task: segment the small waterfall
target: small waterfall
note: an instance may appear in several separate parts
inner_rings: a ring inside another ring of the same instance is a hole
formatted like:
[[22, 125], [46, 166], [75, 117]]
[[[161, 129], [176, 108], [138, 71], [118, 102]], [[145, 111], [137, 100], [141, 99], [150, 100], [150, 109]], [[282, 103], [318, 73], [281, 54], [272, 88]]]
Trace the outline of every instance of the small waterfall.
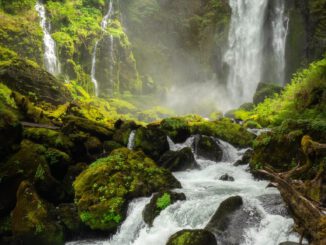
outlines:
[[[92, 58], [91, 79], [93, 83], [95, 88], [95, 93], [97, 97], [99, 92], [98, 86], [98, 82], [96, 78], [96, 67], [97, 55], [97, 51], [99, 40], [97, 40], [95, 44], [92, 56]], [[108, 10], [106, 14], [103, 18], [101, 22], [101, 27], [103, 32], [105, 33], [107, 28], [107, 26], [112, 18], [114, 10], [113, 5], [113, 0], [110, 0], [108, 6]], [[110, 35], [110, 62], [110, 67], [111, 81], [110, 81], [112, 84], [112, 80], [113, 76], [112, 77], [113, 70], [114, 58], [113, 54], [114, 50], [114, 39], [111, 33]]]
[[98, 83], [95, 75], [96, 73], [96, 61], [97, 53], [98, 41], [96, 41], [93, 52], [92, 56], [92, 60], [91, 75], [91, 80], [94, 85], [95, 89], [95, 93], [97, 97], [98, 95]]
[[50, 30], [51, 28], [49, 23], [47, 23], [46, 17], [46, 13], [44, 5], [40, 2], [38, 1], [35, 6], [35, 10], [38, 12], [40, 19], [40, 25], [42, 28], [44, 36], [43, 39], [45, 52], [44, 53], [44, 61], [45, 67], [47, 71], [54, 75], [57, 75], [61, 73], [61, 68], [56, 53], [56, 44], [50, 34]]
[[272, 43], [273, 51], [275, 58], [275, 63], [274, 61], [276, 73], [275, 81], [283, 85], [285, 78], [285, 61], [286, 39], [288, 31], [288, 27], [289, 19], [285, 14], [285, 0], [276, 0], [275, 9], [275, 14], [272, 23], [273, 38]]
[[225, 54], [223, 60], [229, 67], [229, 72], [227, 80], [227, 91], [235, 107], [247, 101], [251, 101], [257, 86], [260, 81], [262, 68], [264, 39], [263, 36], [263, 28], [268, 0], [228, 0], [232, 10], [231, 23], [228, 41], [228, 49]]
[[135, 142], [135, 138], [136, 132], [135, 130], [132, 130], [129, 136], [127, 147], [128, 149], [133, 150]]

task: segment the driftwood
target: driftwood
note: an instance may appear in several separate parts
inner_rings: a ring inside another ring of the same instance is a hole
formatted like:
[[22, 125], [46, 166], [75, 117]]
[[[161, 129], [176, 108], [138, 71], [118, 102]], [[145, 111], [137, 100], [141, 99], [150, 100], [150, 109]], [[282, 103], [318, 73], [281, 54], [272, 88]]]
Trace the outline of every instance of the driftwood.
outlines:
[[304, 182], [301, 180], [296, 180], [294, 179], [307, 171], [312, 167], [312, 160], [314, 155], [319, 154], [322, 150], [326, 149], [326, 144], [321, 144], [312, 140], [309, 136], [304, 136], [301, 143], [301, 147], [306, 157], [306, 161], [304, 165], [300, 166], [300, 164], [288, 172], [276, 173], [273, 169], [266, 167], [262, 170], [258, 170], [258, 172], [270, 178], [274, 186], [278, 188], [284, 200], [288, 205], [298, 226], [302, 229], [302, 234], [306, 234], [311, 241], [311, 245], [322, 245], [326, 244], [326, 210], [320, 203], [315, 200], [312, 200], [305, 196], [300, 190], [304, 190], [307, 183], [312, 185], [314, 184], [321, 185], [323, 177], [325, 177], [325, 170], [319, 171], [316, 175], [314, 179]]
[[61, 128], [59, 127], [50, 125], [44, 124], [33, 123], [27, 122], [21, 122], [21, 124], [25, 127], [43, 128], [57, 130]]

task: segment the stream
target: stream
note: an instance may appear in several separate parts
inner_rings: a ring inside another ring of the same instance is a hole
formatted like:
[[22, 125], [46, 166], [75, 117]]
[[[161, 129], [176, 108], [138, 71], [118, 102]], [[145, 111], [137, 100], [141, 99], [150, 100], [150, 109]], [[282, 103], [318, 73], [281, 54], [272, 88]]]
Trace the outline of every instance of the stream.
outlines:
[[[221, 162], [215, 162], [197, 158], [200, 169], [177, 172], [174, 173], [175, 177], [179, 180], [182, 185], [182, 189], [175, 190], [185, 194], [187, 198], [185, 201], [179, 201], [171, 205], [161, 212], [159, 216], [154, 220], [153, 227], [148, 227], [144, 222], [142, 218], [142, 212], [145, 206], [150, 200], [150, 198], [139, 198], [132, 201], [129, 205], [127, 218], [123, 223], [118, 232], [109, 239], [105, 240], [92, 240], [78, 241], [67, 243], [67, 245], [89, 244], [100, 245], [165, 245], [169, 237], [176, 232], [183, 229], [203, 229], [206, 225], [219, 206], [221, 202], [231, 196], [239, 195], [243, 198], [244, 204], [244, 210], [249, 214], [250, 218], [245, 220], [245, 227], [241, 244], [245, 245], [277, 245], [282, 242], [287, 241], [299, 242], [299, 236], [291, 231], [294, 223], [290, 217], [277, 189], [273, 188], [266, 188], [269, 182], [255, 179], [248, 170], [248, 165], [237, 166], [233, 166], [234, 162], [241, 158], [246, 149], [240, 150], [225, 142], [217, 140], [220, 146], [223, 150], [223, 158]], [[174, 144], [169, 138], [170, 150], [176, 150], [192, 145], [193, 137], [192, 137], [182, 144]], [[234, 177], [234, 182], [218, 180], [223, 174], [227, 174]], [[218, 241], [218, 244], [226, 244], [224, 243]]]

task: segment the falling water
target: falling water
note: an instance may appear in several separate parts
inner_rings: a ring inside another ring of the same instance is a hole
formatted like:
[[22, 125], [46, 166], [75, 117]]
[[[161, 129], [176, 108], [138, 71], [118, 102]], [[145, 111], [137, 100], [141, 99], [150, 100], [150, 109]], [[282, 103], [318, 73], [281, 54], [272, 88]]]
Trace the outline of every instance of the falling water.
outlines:
[[132, 130], [129, 136], [127, 147], [128, 149], [132, 150], [134, 147], [135, 139], [136, 131], [134, 130]]
[[285, 14], [285, 1], [283, 0], [277, 0], [275, 6], [275, 15], [272, 22], [272, 26], [273, 36], [272, 43], [273, 51], [275, 58], [275, 63], [274, 61], [276, 73], [275, 82], [277, 82], [281, 84], [284, 84], [285, 74], [285, 61], [286, 39], [288, 31], [288, 24], [289, 20], [287, 16]]
[[268, 4], [268, 0], [228, 0], [232, 10], [231, 23], [228, 40], [228, 48], [222, 60], [229, 66], [229, 73], [227, 79], [227, 92], [230, 98], [232, 107], [236, 107], [245, 102], [251, 101], [256, 90], [258, 83], [262, 81], [263, 69], [263, 64], [270, 54], [264, 53], [264, 47], [268, 46], [266, 42], [270, 42], [272, 56], [274, 57], [273, 67], [272, 67], [274, 75], [273, 82], [284, 83], [285, 57], [285, 51], [288, 21], [288, 17], [285, 14], [285, 4], [283, 0], [276, 0], [276, 2], [269, 11], [275, 12], [270, 23], [272, 27], [271, 40], [264, 38], [264, 31]]
[[[143, 220], [142, 216], [142, 212], [145, 206], [150, 200], [150, 198], [144, 198], [134, 199], [129, 206], [127, 217], [115, 235], [109, 239], [103, 240], [90, 240], [71, 242], [66, 245], [154, 245], [165, 245], [169, 237], [176, 232], [183, 229], [200, 229], [204, 228], [222, 201], [231, 196], [238, 195], [242, 196], [244, 203], [244, 208], [258, 218], [257, 222], [253, 225], [246, 226], [243, 235], [243, 240], [239, 245], [277, 245], [282, 242], [287, 241], [298, 241], [299, 237], [292, 231], [293, 221], [288, 215], [284, 204], [277, 189], [266, 188], [268, 181], [259, 181], [253, 178], [247, 170], [247, 166], [234, 166], [233, 163], [243, 156], [245, 151], [237, 149], [226, 142], [215, 139], [223, 150], [223, 158], [221, 163], [196, 158], [201, 167], [200, 169], [177, 172], [174, 173], [175, 177], [182, 183], [182, 189], [175, 190], [183, 193], [187, 196], [185, 201], [179, 201], [171, 205], [161, 212], [155, 219], [152, 227], [147, 226]], [[194, 138], [192, 137], [182, 144], [176, 144], [169, 138], [170, 150], [178, 150], [184, 147], [189, 147], [192, 143]], [[234, 182], [223, 181], [219, 179], [224, 173], [234, 177]], [[274, 204], [276, 200], [278, 204]]]
[[97, 52], [98, 42], [100, 41], [96, 41], [93, 52], [92, 56], [92, 60], [91, 75], [91, 80], [94, 85], [95, 89], [95, 93], [97, 97], [98, 95], [98, 83], [96, 77], [96, 62]]
[[229, 3], [232, 9], [231, 24], [228, 43], [229, 47], [224, 57], [224, 62], [226, 62], [230, 68], [227, 80], [227, 89], [234, 106], [237, 106], [247, 101], [251, 101], [257, 86], [260, 81], [262, 68], [264, 39], [263, 36], [263, 29], [266, 10], [268, 0], [229, 0]]
[[[95, 88], [95, 93], [97, 97], [99, 92], [98, 87], [98, 83], [96, 77], [96, 65], [97, 55], [97, 51], [99, 40], [97, 40], [95, 44], [92, 56], [92, 62], [91, 75], [91, 79], [93, 83]], [[107, 26], [112, 17], [114, 11], [113, 6], [113, 0], [111, 0], [109, 1], [108, 10], [106, 14], [103, 18], [101, 22], [101, 27], [103, 32], [106, 32]], [[112, 80], [113, 65], [114, 61], [113, 54], [114, 40], [112, 35], [110, 33], [110, 61], [111, 59], [110, 66], [110, 70], [111, 78]]]
[[47, 23], [46, 17], [46, 13], [44, 5], [40, 2], [38, 1], [35, 6], [35, 10], [38, 12], [40, 19], [40, 25], [42, 28], [44, 36], [43, 39], [45, 52], [44, 55], [44, 62], [46, 70], [54, 75], [57, 75], [61, 73], [60, 63], [59, 62], [56, 53], [56, 44], [50, 34], [50, 25], [51, 24]]

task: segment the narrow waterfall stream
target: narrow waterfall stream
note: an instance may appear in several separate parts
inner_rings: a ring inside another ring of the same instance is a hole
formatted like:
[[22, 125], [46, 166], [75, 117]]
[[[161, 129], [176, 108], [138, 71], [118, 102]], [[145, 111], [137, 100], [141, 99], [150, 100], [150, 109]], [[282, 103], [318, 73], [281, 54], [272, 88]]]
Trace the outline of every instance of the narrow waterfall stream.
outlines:
[[136, 131], [134, 130], [132, 130], [129, 136], [127, 147], [128, 149], [132, 150], [134, 148], [135, 140]]
[[40, 18], [40, 25], [42, 28], [44, 36], [43, 38], [44, 46], [44, 63], [46, 70], [54, 75], [57, 75], [61, 73], [61, 70], [60, 63], [57, 57], [56, 50], [56, 44], [52, 37], [51, 38], [50, 30], [51, 28], [50, 23], [47, 22], [46, 15], [46, 11], [43, 3], [39, 1], [37, 1], [35, 6], [35, 10], [37, 11]]
[[[99, 89], [98, 82], [96, 78], [96, 68], [98, 45], [100, 40], [97, 40], [95, 44], [92, 56], [91, 78], [93, 85], [94, 83], [96, 97], [97, 95], [98, 97]], [[103, 18], [101, 22], [101, 27], [103, 32], [106, 32], [106, 29], [108, 24], [112, 17], [114, 11], [113, 6], [113, 0], [109, 0], [108, 6], [108, 10], [106, 14]], [[112, 34], [110, 34], [110, 54], [109, 52], [110, 58], [110, 67], [111, 81], [109, 82], [112, 82], [113, 64], [113, 58], [114, 60], [113, 54], [114, 40]]]
[[285, 11], [285, 1], [283, 0], [277, 0], [275, 3], [275, 17], [272, 22], [272, 28], [273, 34], [272, 45], [274, 53], [274, 57], [275, 61], [274, 63], [276, 67], [275, 70], [277, 71], [276, 74], [276, 79], [279, 83], [283, 85], [285, 81], [285, 66], [286, 62], [285, 58], [286, 42], [288, 32], [288, 28], [289, 18], [286, 16]]
[[[281, 242], [288, 241], [299, 241], [299, 237], [292, 232], [293, 221], [288, 215], [284, 204], [277, 189], [271, 188], [266, 188], [268, 182], [255, 180], [247, 170], [248, 166], [233, 166], [233, 163], [240, 158], [244, 154], [245, 150], [239, 150], [227, 143], [222, 141], [218, 141], [223, 151], [223, 157], [221, 162], [214, 162], [196, 158], [201, 168], [196, 170], [191, 170], [174, 173], [175, 177], [182, 183], [182, 188], [175, 191], [185, 193], [187, 199], [184, 201], [179, 201], [171, 205], [160, 213], [160, 215], [154, 220], [153, 227], [148, 227], [144, 222], [142, 216], [142, 212], [145, 206], [150, 200], [150, 198], [141, 198], [133, 200], [129, 205], [128, 214], [126, 219], [116, 234], [107, 240], [92, 240], [72, 242], [67, 244], [72, 245], [83, 244], [112, 245], [165, 245], [169, 237], [176, 232], [183, 229], [200, 229], [204, 228], [222, 201], [231, 196], [239, 195], [243, 198], [245, 210], [250, 214], [250, 219], [257, 221], [253, 223], [243, 221], [246, 223], [242, 245], [277, 245]], [[193, 137], [192, 137], [182, 144], [175, 144], [169, 140], [171, 150], [176, 150], [192, 145]], [[224, 181], [218, 179], [225, 173], [234, 177], [234, 182]], [[223, 244], [221, 241], [217, 244]]]
[[268, 58], [264, 53], [264, 48], [267, 42], [271, 42], [272, 52], [274, 60], [273, 66], [275, 76], [273, 82], [284, 84], [285, 58], [285, 53], [288, 19], [285, 14], [285, 3], [281, 0], [277, 0], [273, 7], [274, 14], [271, 23], [272, 29], [271, 40], [266, 40], [264, 30], [268, 5], [268, 0], [228, 0], [232, 10], [231, 23], [228, 40], [228, 48], [222, 60], [229, 66], [229, 71], [227, 79], [227, 89], [233, 109], [237, 107], [243, 103], [252, 101], [253, 96], [259, 82], [271, 82], [263, 80], [262, 74], [264, 59]]

